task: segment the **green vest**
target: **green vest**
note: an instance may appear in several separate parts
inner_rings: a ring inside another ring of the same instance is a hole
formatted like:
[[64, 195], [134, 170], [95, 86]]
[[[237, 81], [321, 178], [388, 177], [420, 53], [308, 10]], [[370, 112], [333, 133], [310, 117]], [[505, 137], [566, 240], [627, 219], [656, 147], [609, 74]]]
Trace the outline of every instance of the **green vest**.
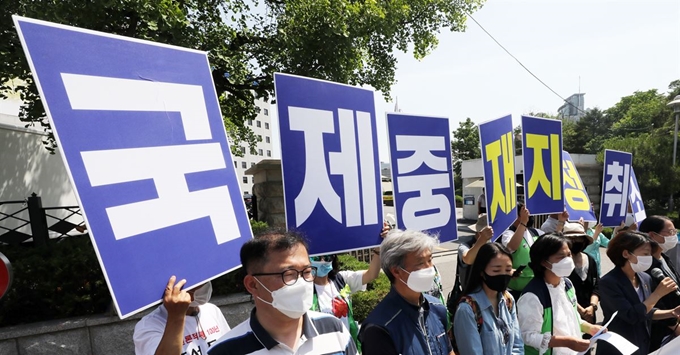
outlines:
[[[544, 280], [535, 278], [525, 289], [524, 293], [533, 293], [536, 295], [543, 306], [543, 321], [541, 329], [542, 334], [548, 333], [552, 334], [553, 326], [552, 306], [549, 293]], [[578, 316], [577, 301], [574, 288], [571, 282], [568, 278], [564, 278], [565, 284], [565, 291], [569, 300], [570, 300], [573, 305], [574, 311]], [[539, 355], [539, 350], [525, 344], [524, 348], [525, 352], [525, 355]], [[552, 355], [552, 349], [550, 347], [543, 355]]]
[[[508, 286], [511, 290], [519, 292], [523, 291], [527, 284], [533, 279], [534, 275], [533, 270], [528, 267], [530, 260], [530, 247], [523, 236], [519, 247], [512, 255], [512, 261], [513, 269], [516, 269], [523, 265], [527, 266], [522, 272], [519, 277], [511, 279], [511, 280]], [[538, 236], [532, 236], [535, 242]]]

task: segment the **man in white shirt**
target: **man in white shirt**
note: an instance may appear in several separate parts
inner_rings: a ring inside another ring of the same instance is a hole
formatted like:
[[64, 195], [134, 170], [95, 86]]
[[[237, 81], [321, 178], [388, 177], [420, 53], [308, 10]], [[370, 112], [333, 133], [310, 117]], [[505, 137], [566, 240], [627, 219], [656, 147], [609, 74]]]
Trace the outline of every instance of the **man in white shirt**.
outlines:
[[208, 349], [223, 335], [227, 333], [230, 329], [220, 309], [215, 305], [208, 303], [212, 292], [212, 286], [210, 282], [188, 291], [182, 289], [187, 280], [181, 280], [175, 284], [176, 277], [172, 275], [165, 290], [162, 305], [152, 312], [144, 317], [136, 324], [133, 336], [136, 355], [173, 354], [192, 355], [207, 354]]

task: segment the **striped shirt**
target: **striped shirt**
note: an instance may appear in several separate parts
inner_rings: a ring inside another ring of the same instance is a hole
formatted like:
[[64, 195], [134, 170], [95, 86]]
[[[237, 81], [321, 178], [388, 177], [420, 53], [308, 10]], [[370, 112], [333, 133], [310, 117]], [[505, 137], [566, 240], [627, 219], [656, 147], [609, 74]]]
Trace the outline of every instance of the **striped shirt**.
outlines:
[[274, 339], [262, 326], [255, 315], [257, 308], [253, 308], [249, 319], [240, 324], [222, 337], [217, 344], [213, 345], [208, 352], [209, 355], [244, 355], [249, 354], [258, 355], [262, 354], [329, 355], [356, 355], [357, 351], [349, 332], [339, 319], [331, 315], [317, 312], [309, 311], [303, 316], [302, 333], [296, 349], [292, 349]]

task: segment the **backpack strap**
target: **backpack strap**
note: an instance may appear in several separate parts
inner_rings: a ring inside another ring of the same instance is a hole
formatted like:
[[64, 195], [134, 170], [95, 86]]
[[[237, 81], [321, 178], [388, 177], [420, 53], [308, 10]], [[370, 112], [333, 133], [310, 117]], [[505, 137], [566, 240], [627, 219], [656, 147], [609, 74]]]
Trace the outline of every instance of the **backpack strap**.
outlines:
[[463, 295], [460, 300], [459, 303], [464, 303], [468, 304], [471, 308], [475, 316], [477, 327], [478, 332], [481, 332], [482, 325], [483, 323], [483, 319], [481, 313], [481, 312], [477, 303], [470, 295]]

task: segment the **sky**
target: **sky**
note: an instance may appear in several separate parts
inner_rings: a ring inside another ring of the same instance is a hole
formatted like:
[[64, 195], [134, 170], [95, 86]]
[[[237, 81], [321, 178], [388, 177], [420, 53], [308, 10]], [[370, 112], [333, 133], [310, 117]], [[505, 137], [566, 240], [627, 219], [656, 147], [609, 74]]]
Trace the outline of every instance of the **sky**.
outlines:
[[[472, 15], [482, 26], [539, 78], [564, 98], [579, 91], [579, 81], [586, 108], [609, 108], [625, 96], [651, 89], [666, 93], [670, 82], [680, 78], [680, 0], [640, 0], [616, 1], [594, 0], [488, 0], [481, 9]], [[411, 54], [398, 52], [397, 83], [392, 87], [391, 100], [385, 101], [381, 92], [375, 93], [380, 160], [389, 161], [385, 124], [385, 112], [394, 111], [396, 97], [403, 113], [419, 114], [449, 118], [452, 132], [468, 117], [479, 123], [511, 114], [515, 125], [519, 124], [521, 115], [531, 112], [556, 113], [563, 101], [529, 74], [475, 23], [468, 19], [466, 32], [451, 32], [447, 29], [442, 30], [437, 48], [419, 62]], [[273, 122], [274, 132], [278, 132], [277, 122]], [[273, 155], [281, 157], [278, 148]]]

